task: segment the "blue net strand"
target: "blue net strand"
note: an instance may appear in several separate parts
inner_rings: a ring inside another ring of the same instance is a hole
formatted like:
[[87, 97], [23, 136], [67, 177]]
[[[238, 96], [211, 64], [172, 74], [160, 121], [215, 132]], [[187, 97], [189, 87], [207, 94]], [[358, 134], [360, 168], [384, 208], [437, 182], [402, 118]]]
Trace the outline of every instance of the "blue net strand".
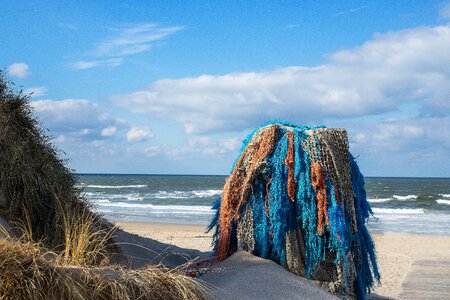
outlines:
[[352, 184], [355, 195], [354, 200], [358, 230], [354, 245], [359, 249], [354, 249], [354, 251], [359, 253], [355, 260], [357, 274], [356, 279], [356, 283], [358, 294], [358, 298], [365, 299], [366, 293], [370, 293], [370, 289], [373, 287], [374, 279], [380, 284], [380, 276], [377, 264], [374, 244], [369, 232], [365, 225], [367, 219], [372, 213], [372, 211], [366, 197], [366, 193], [364, 187], [364, 178], [359, 169], [353, 156], [349, 154], [350, 165]]
[[221, 201], [221, 197], [218, 197], [214, 203], [213, 202], [212, 209], [217, 211], [216, 212], [213, 216], [207, 228], [206, 233], [210, 232], [215, 226], [215, 230], [212, 237], [212, 243], [213, 249], [215, 252], [218, 240], [218, 239], [220, 232], [220, 225], [218, 221], [219, 220], [220, 212]]
[[252, 195], [250, 196], [251, 198], [250, 202], [252, 207], [253, 221], [254, 238], [255, 242], [254, 254], [260, 257], [265, 258], [269, 258], [270, 250], [272, 246], [271, 240], [267, 238], [271, 229], [269, 220], [266, 215], [264, 190], [265, 186], [265, 182], [260, 180], [256, 185]]
[[[288, 169], [285, 163], [285, 159], [288, 149], [288, 137], [284, 134], [281, 139], [278, 141], [277, 146], [268, 162], [272, 167], [272, 175], [269, 194], [270, 221], [272, 225], [273, 243], [271, 258], [275, 260], [279, 260], [280, 264], [284, 265], [286, 261], [285, 258], [285, 237], [288, 230], [295, 228], [295, 222], [293, 214], [292, 202], [291, 201], [287, 194], [287, 181]], [[285, 133], [281, 130], [280, 135]]]

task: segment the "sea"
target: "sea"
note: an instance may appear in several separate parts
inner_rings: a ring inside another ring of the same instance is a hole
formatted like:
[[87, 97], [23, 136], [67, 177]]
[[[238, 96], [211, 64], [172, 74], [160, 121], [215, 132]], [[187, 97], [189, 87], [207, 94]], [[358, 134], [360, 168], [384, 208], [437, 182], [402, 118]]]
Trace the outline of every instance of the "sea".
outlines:
[[[112, 221], [138, 221], [167, 223], [207, 225], [215, 212], [210, 207], [221, 194], [226, 176], [156, 175], [136, 175], [78, 174], [79, 186], [83, 188], [85, 196], [97, 212]], [[403, 178], [365, 177], [368, 200], [372, 208], [373, 214], [369, 219], [368, 224], [369, 230], [376, 232], [388, 231], [438, 235], [450, 235], [450, 178]]]

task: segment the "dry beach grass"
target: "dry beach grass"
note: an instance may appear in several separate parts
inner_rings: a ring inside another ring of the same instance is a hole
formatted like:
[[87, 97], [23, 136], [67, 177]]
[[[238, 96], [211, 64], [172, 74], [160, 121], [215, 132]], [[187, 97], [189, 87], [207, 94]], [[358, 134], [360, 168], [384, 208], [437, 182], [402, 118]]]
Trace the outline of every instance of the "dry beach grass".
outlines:
[[[0, 299], [7, 299], [203, 299], [204, 287], [197, 281], [184, 275], [181, 270], [170, 270], [161, 266], [150, 265], [134, 270], [107, 263], [101, 265], [89, 264], [90, 258], [98, 256], [98, 252], [104, 249], [91, 248], [89, 239], [78, 240], [76, 244], [79, 248], [75, 251], [64, 252], [60, 253], [50, 251], [44, 248], [42, 243], [38, 243], [28, 240], [26, 234], [19, 239], [10, 236], [2, 229], [4, 237], [0, 239]], [[72, 245], [66, 245], [66, 249], [71, 249], [73, 244], [69, 241]], [[87, 225], [74, 224], [79, 228]]]

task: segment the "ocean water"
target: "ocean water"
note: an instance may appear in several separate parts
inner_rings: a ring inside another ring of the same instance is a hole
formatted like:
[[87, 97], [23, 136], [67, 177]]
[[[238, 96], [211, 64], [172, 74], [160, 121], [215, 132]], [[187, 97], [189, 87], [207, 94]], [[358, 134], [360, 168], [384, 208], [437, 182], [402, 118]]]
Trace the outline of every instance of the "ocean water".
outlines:
[[[226, 177], [222, 176], [153, 175], [85, 175], [79, 174], [79, 185], [84, 188], [86, 197], [93, 205], [96, 211], [102, 214], [108, 219], [115, 221], [147, 221], [165, 223], [196, 224], [207, 225], [214, 212], [210, 207], [213, 202], [220, 196]], [[385, 231], [423, 233], [441, 235], [450, 235], [450, 178], [394, 178], [368, 177], [366, 181], [366, 189], [368, 198], [374, 214], [369, 220], [368, 226], [371, 231]]]

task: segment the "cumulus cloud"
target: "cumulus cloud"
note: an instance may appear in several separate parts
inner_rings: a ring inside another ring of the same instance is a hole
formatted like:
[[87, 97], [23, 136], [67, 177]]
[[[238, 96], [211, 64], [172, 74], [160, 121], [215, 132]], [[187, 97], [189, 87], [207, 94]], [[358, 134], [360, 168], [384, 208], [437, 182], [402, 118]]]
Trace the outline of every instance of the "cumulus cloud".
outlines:
[[448, 116], [450, 109], [450, 26], [438, 26], [436, 27], [424, 27], [376, 35], [373, 39], [358, 47], [333, 53], [329, 57], [327, 63], [316, 67], [292, 66], [265, 72], [233, 73], [219, 76], [208, 75], [173, 80], [167, 79], [156, 81], [147, 88], [125, 95], [115, 96], [111, 99], [118, 105], [132, 112], [163, 116], [181, 122], [188, 133], [207, 133], [251, 128], [269, 119], [283, 118], [303, 123], [320, 123], [328, 119], [361, 117], [399, 111], [403, 105], [417, 104], [417, 113], [430, 117], [439, 117]]
[[138, 142], [145, 141], [151, 138], [153, 135], [151, 131], [148, 127], [144, 126], [140, 127], [138, 126], [136, 127], [132, 127], [127, 133], [127, 138], [128, 142]]
[[370, 175], [409, 176], [448, 176], [450, 169], [450, 130], [450, 119], [446, 117], [405, 117], [397, 119], [386, 119], [375, 123], [371, 122], [365, 123], [347, 124], [350, 138], [350, 150], [356, 156], [361, 155], [362, 166], [370, 166]]
[[145, 148], [144, 151], [145, 155], [148, 157], [153, 157], [159, 154], [161, 150], [160, 147], [156, 146], [152, 146], [152, 147]]
[[24, 91], [25, 94], [29, 95], [34, 98], [40, 97], [45, 95], [46, 94], [48, 90], [47, 87], [43, 86], [38, 86], [40, 87], [34, 87], [26, 88]]
[[[355, 136], [355, 147], [362, 146], [367, 147], [369, 143], [371, 146], [381, 148], [387, 151], [395, 150], [402, 148], [404, 153], [417, 150], [426, 147], [429, 151], [437, 146], [450, 149], [450, 134], [449, 130], [442, 130], [445, 128], [450, 128], [450, 118], [428, 117], [423, 118], [417, 117], [406, 117], [406, 118], [382, 121], [376, 124], [361, 124], [353, 130], [359, 132]], [[360, 135], [364, 135], [364, 139], [359, 140]]]
[[101, 131], [101, 135], [105, 137], [109, 137], [115, 135], [117, 131], [117, 126], [110, 126], [103, 128]]
[[195, 154], [199, 154], [209, 156], [218, 156], [230, 153], [236, 152], [240, 148], [242, 144], [242, 140], [236, 137], [230, 138], [213, 138], [209, 136], [192, 136], [182, 145], [177, 147], [173, 147], [165, 146], [163, 147], [166, 154], [167, 158], [176, 160], [185, 158], [190, 155]]
[[32, 74], [31, 73], [29, 70], [29, 66], [25, 63], [20, 62], [22, 63], [14, 63], [8, 66], [7, 69], [8, 74], [9, 74], [18, 78], [24, 78]]
[[46, 127], [49, 128], [52, 134], [58, 136], [63, 135], [65, 141], [69, 138], [82, 138], [88, 140], [94, 140], [113, 136], [116, 132], [118, 127], [125, 127], [125, 123], [106, 112], [96, 104], [86, 99], [78, 99], [48, 100], [33, 101], [32, 105]]

